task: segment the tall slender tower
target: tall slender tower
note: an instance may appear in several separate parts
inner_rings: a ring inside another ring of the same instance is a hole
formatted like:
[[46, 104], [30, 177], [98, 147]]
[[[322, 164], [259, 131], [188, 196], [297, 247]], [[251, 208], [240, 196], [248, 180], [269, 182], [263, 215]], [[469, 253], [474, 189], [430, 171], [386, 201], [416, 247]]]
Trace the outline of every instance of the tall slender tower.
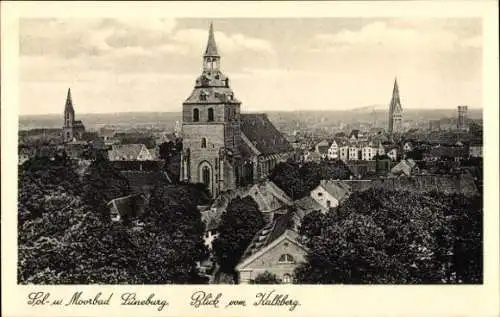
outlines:
[[73, 139], [74, 135], [73, 132], [73, 128], [75, 120], [75, 111], [74, 111], [70, 88], [68, 88], [67, 96], [65, 105], [64, 114], [63, 135], [64, 141], [67, 142]]
[[457, 129], [460, 131], [464, 131], [468, 130], [468, 124], [467, 126], [468, 120], [468, 106], [464, 105], [457, 107], [458, 112], [457, 125]]
[[203, 56], [203, 65], [202, 74], [197, 78], [194, 89], [190, 95], [183, 104], [182, 127], [183, 139], [183, 148], [181, 170], [180, 176], [181, 180], [193, 183], [204, 183], [215, 198], [221, 191], [235, 188], [238, 180], [238, 164], [236, 159], [239, 155], [239, 147], [241, 140], [240, 117], [240, 102], [234, 98], [234, 94], [229, 85], [229, 79], [220, 71], [220, 56], [217, 49], [212, 23], [210, 24], [207, 47]]
[[394, 86], [389, 110], [388, 131], [390, 134], [395, 133], [401, 133], [403, 130], [403, 109], [400, 100], [398, 84], [396, 78], [394, 82]]
[[63, 138], [64, 142], [69, 142], [75, 139], [80, 139], [85, 131], [85, 128], [81, 120], [75, 120], [75, 112], [72, 99], [71, 92], [70, 88], [68, 88], [67, 96], [65, 105], [64, 114], [64, 122], [62, 130]]

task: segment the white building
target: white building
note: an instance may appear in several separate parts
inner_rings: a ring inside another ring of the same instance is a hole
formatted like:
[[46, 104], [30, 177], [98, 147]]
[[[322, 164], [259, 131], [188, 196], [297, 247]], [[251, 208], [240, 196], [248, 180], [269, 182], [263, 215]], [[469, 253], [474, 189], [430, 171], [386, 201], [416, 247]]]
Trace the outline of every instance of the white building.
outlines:
[[339, 148], [337, 142], [334, 140], [331, 145], [329, 149], [328, 148], [328, 153], [327, 155], [328, 159], [337, 159], [339, 156]]

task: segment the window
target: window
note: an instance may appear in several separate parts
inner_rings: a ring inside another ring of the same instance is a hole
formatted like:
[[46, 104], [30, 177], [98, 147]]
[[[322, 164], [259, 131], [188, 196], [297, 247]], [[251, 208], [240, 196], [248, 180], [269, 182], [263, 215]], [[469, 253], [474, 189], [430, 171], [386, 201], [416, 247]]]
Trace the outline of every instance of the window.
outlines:
[[290, 274], [284, 274], [282, 282], [285, 284], [289, 284], [292, 283], [292, 278]]
[[205, 148], [207, 147], [207, 143], [206, 138], [202, 138], [201, 141], [201, 148]]
[[210, 122], [214, 121], [214, 109], [212, 108], [208, 108], [208, 121]]
[[199, 109], [195, 108], [194, 110], [193, 108], [193, 120], [194, 122], [198, 122], [199, 120]]
[[200, 95], [200, 100], [202, 101], [206, 101], [207, 98], [205, 97], [207, 97], [205, 93], [204, 95], [203, 91]]
[[205, 166], [202, 170], [202, 180], [204, 184], [208, 187], [210, 187], [210, 172], [209, 167]]
[[320, 191], [317, 195], [320, 197], [323, 195]]
[[294, 263], [294, 259], [292, 255], [288, 254], [282, 254], [279, 259], [278, 262], [281, 263]]

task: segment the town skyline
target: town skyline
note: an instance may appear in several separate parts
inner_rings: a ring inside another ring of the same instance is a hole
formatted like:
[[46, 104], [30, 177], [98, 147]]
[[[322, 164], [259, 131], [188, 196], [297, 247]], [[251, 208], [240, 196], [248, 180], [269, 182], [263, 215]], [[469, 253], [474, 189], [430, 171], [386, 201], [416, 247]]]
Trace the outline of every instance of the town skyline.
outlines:
[[[221, 57], [221, 68], [229, 77], [236, 96], [242, 103], [242, 112], [283, 111], [339, 111], [375, 106], [379, 109], [389, 105], [394, 79], [398, 79], [403, 109], [453, 109], [462, 104], [472, 109], [482, 108], [482, 41], [480, 19], [378, 19], [330, 18], [323, 19], [180, 19], [127, 22], [109, 19], [75, 20], [22, 20], [20, 27], [20, 54], [21, 82], [20, 115], [61, 114], [67, 89], [71, 87], [76, 112], [80, 114], [127, 112], [179, 112], [193, 84], [193, 78], [201, 68], [201, 55], [207, 25], [213, 21]], [[83, 36], [83, 31], [93, 29], [92, 36]], [[353, 93], [348, 87], [361, 89], [363, 93]], [[352, 56], [344, 61], [334, 57], [341, 56]], [[271, 93], [290, 90], [291, 94]], [[43, 34], [53, 34], [49, 39]]]

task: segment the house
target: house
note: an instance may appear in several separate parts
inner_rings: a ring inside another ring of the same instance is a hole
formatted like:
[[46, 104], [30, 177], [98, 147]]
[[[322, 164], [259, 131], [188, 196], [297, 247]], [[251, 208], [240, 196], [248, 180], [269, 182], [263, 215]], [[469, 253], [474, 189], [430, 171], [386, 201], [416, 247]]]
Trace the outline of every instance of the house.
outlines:
[[314, 199], [309, 195], [306, 196], [294, 202], [295, 206], [305, 214], [307, 214], [314, 211], [318, 211], [324, 214], [328, 212], [330, 210], [329, 209], [325, 207], [316, 200]]
[[470, 151], [470, 146], [469, 149], [469, 153], [468, 153], [466, 149], [462, 147], [446, 146], [438, 146], [431, 148], [428, 152], [424, 153], [424, 160], [429, 161], [449, 160], [450, 161], [452, 160], [457, 162], [469, 155]]
[[136, 220], [144, 213], [145, 208], [148, 202], [145, 196], [140, 194], [133, 194], [113, 199], [107, 203], [109, 210], [110, 219], [115, 222], [121, 221], [122, 222], [127, 222], [131, 221]]
[[204, 240], [204, 245], [210, 250], [212, 250], [212, 244], [215, 239], [219, 235], [218, 231], [221, 220], [222, 215], [225, 211], [219, 210], [215, 209], [209, 209], [201, 213], [201, 217], [202, 221], [205, 225], [205, 229], [203, 238]]
[[386, 153], [389, 158], [393, 161], [396, 161], [398, 157], [398, 148], [396, 147], [390, 147]]
[[395, 166], [391, 169], [391, 173], [397, 175], [411, 176], [413, 174], [418, 173], [419, 169], [418, 165], [416, 163], [413, 159], [405, 159], [400, 162]]
[[306, 151], [303, 156], [304, 162], [317, 162], [321, 161], [321, 154], [318, 153], [314, 151]]
[[360, 137], [360, 130], [356, 129], [354, 131], [353, 129], [349, 135], [349, 140], [354, 142], [358, 140]]
[[64, 145], [65, 151], [68, 155], [70, 157], [73, 159], [80, 159], [88, 148], [87, 142], [83, 141], [78, 141], [74, 140]]
[[118, 171], [123, 178], [127, 180], [130, 189], [133, 193], [140, 194], [149, 195], [157, 184], [161, 181], [171, 183], [171, 177], [164, 168], [164, 161], [113, 161], [110, 162], [114, 169]]
[[405, 142], [403, 146], [403, 152], [406, 153], [411, 151], [415, 148], [414, 147], [412, 143], [412, 142], [407, 141], [409, 142]]
[[307, 253], [307, 248], [298, 241], [299, 236], [296, 230], [296, 224], [293, 219], [295, 212], [290, 210], [289, 212], [282, 214], [278, 214], [273, 221], [268, 224], [256, 234], [245, 251], [240, 262], [236, 267], [238, 274], [240, 284], [246, 284], [251, 283], [258, 275], [267, 271], [277, 276], [281, 283], [293, 283], [295, 267], [305, 262], [305, 257]]
[[266, 181], [255, 184], [251, 186], [243, 197], [249, 196], [258, 204], [260, 212], [266, 213], [281, 207], [284, 206], [288, 206], [292, 205], [293, 201], [290, 197], [272, 181], [266, 180]]
[[366, 144], [362, 147], [361, 152], [361, 159], [364, 160], [368, 161], [373, 159], [377, 154], [378, 148], [374, 146], [372, 145], [374, 144]]
[[355, 145], [351, 145], [350, 147], [349, 145], [349, 160], [359, 160], [360, 158], [359, 151], [360, 151], [359, 147]]
[[328, 151], [330, 147], [330, 143], [328, 141], [324, 140], [315, 145], [315, 152], [321, 155], [322, 160], [323, 159], [327, 158], [328, 154]]
[[349, 149], [350, 149], [349, 145], [346, 144], [339, 147], [339, 158], [344, 161], [350, 160], [349, 159]]
[[483, 153], [483, 147], [481, 143], [471, 143], [469, 146], [469, 156], [472, 157], [482, 157]]
[[336, 140], [333, 140], [333, 141], [330, 146], [328, 150], [327, 157], [327, 158], [331, 160], [336, 159], [339, 157], [339, 149], [338, 144]]
[[153, 157], [149, 151], [144, 144], [122, 144], [120, 145], [112, 145], [112, 149], [108, 151], [108, 157], [110, 161], [124, 161], [122, 160], [130, 161], [134, 160], [143, 161], [153, 160]]
[[346, 199], [347, 199], [351, 192], [350, 187], [341, 181], [337, 181], [321, 180], [319, 185], [311, 191], [310, 196], [312, 198], [322, 206], [328, 210], [332, 208], [336, 207]]

